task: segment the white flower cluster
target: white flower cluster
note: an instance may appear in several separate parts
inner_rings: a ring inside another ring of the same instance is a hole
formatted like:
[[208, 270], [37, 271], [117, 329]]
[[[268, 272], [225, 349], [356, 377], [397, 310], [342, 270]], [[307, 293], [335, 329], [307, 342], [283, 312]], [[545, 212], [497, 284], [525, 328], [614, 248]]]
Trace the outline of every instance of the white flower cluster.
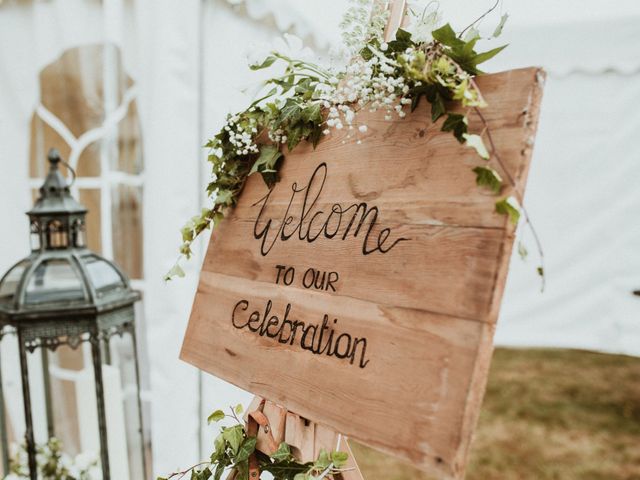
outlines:
[[[51, 442], [56, 442], [54, 446], [61, 446], [57, 439], [51, 439], [50, 444], [46, 444], [38, 448], [36, 459], [38, 470], [38, 479], [42, 478], [42, 473], [45, 467], [50, 471], [53, 465], [57, 466], [56, 471], [57, 475], [54, 477], [47, 476], [47, 478], [61, 479], [72, 478], [80, 480], [102, 480], [102, 472], [100, 468], [97, 455], [93, 453], [81, 453], [73, 457], [65, 453], [61, 453], [57, 448], [54, 452], [51, 447]], [[11, 444], [11, 456], [12, 472], [5, 476], [3, 480], [23, 480], [29, 478], [28, 469], [28, 458], [26, 449], [15, 444]]]
[[349, 49], [351, 54], [357, 54], [371, 38], [378, 38], [382, 40], [381, 35], [384, 30], [389, 14], [384, 5], [384, 2], [377, 2], [370, 0], [350, 0], [351, 5], [347, 10], [340, 25], [344, 44]]
[[236, 149], [236, 155], [246, 155], [252, 153], [258, 153], [259, 149], [254, 140], [257, 133], [257, 123], [255, 119], [251, 118], [244, 122], [239, 122], [240, 118], [238, 115], [234, 115], [228, 117], [224, 130], [229, 133], [229, 141]]
[[273, 131], [269, 131], [268, 135], [270, 139], [271, 140], [276, 143], [281, 143], [283, 144], [287, 142], [288, 138], [283, 129], [280, 128]]
[[[385, 56], [386, 45], [382, 44], [381, 51], [376, 51], [369, 61], [362, 59], [354, 61], [347, 66], [342, 81], [333, 80], [334, 88], [326, 90], [323, 95], [323, 105], [328, 111], [326, 126], [339, 130], [346, 128], [353, 130], [357, 120], [357, 111], [366, 108], [372, 112], [382, 109], [386, 111], [385, 120], [392, 120], [394, 112], [401, 118], [407, 116], [403, 108], [412, 101], [404, 96], [410, 91], [406, 80], [402, 75], [398, 75], [395, 61]], [[366, 125], [361, 125], [358, 129], [363, 134], [367, 129]], [[324, 133], [331, 133], [328, 128]], [[352, 135], [348, 134], [347, 139]]]

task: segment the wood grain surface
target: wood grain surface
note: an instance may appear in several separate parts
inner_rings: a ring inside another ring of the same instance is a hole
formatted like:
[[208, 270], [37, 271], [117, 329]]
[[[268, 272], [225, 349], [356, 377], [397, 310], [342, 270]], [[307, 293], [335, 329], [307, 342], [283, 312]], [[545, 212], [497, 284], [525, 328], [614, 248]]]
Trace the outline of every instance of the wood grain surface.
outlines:
[[[382, 450], [398, 455], [442, 478], [462, 478], [467, 452], [480, 408], [492, 351], [492, 338], [502, 296], [515, 227], [494, 211], [495, 195], [477, 187], [471, 168], [485, 162], [430, 121], [426, 102], [404, 120], [385, 121], [383, 112], [361, 113], [358, 119], [369, 127], [365, 133], [334, 132], [314, 150], [307, 144], [286, 155], [279, 182], [270, 192], [258, 176], [250, 177], [237, 205], [212, 235], [180, 357], [204, 370], [285, 407], [292, 412]], [[489, 106], [483, 112], [506, 168], [524, 191], [538, 116], [544, 73], [535, 67], [479, 77], [478, 83]], [[480, 119], [470, 112], [470, 132], [481, 131]], [[490, 165], [507, 177], [493, 160]], [[501, 195], [509, 195], [512, 187], [505, 187]]]

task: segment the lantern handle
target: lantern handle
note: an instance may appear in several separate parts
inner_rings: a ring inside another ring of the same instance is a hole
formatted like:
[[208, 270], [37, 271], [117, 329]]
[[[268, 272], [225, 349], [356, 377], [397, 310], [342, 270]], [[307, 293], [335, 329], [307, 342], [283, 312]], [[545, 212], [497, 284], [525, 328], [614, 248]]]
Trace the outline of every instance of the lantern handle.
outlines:
[[69, 163], [62, 159], [59, 152], [56, 148], [51, 148], [48, 153], [48, 159], [51, 164], [54, 165], [61, 163], [66, 166], [72, 177], [71, 182], [67, 185], [69, 188], [73, 186], [76, 180], [77, 175], [73, 167]]

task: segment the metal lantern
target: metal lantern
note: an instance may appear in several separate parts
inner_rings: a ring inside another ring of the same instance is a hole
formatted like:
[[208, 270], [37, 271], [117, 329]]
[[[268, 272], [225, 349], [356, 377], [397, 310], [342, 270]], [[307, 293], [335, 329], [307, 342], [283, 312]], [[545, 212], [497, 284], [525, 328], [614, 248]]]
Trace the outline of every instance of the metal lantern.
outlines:
[[[30, 372], [28, 356], [40, 351], [42, 369], [40, 390], [44, 392], [44, 403], [47, 435], [51, 439], [56, 433], [53, 410], [58, 399], [51, 393], [50, 356], [61, 346], [75, 350], [82, 346], [87, 365], [91, 363], [88, 378], [95, 391], [96, 404], [91, 418], [97, 418], [97, 436], [96, 445], [99, 449], [99, 463], [103, 480], [120, 480], [110, 466], [108, 438], [112, 425], [108, 424], [103, 372], [111, 362], [110, 340], [114, 337], [130, 336], [135, 373], [128, 374], [136, 389], [131, 400], [137, 411], [124, 424], [136, 433], [135, 463], [139, 466], [131, 478], [140, 474], [147, 479], [140, 393], [140, 373], [135, 335], [134, 303], [141, 298], [139, 293], [132, 290], [128, 279], [117, 266], [85, 247], [85, 216], [88, 210], [71, 196], [69, 185], [59, 168], [62, 161], [57, 151], [52, 149], [48, 156], [50, 169], [34, 207], [28, 212], [31, 236], [31, 254], [11, 268], [0, 281], [0, 336], [15, 333], [18, 342], [19, 362], [24, 410], [25, 441], [30, 479], [37, 480], [36, 444], [34, 437], [34, 406], [43, 407], [33, 400], [34, 371]], [[7, 433], [2, 383], [0, 378], [0, 422], [4, 469], [7, 474]], [[38, 426], [42, 432], [45, 426]], [[117, 439], [121, 443], [127, 439]]]

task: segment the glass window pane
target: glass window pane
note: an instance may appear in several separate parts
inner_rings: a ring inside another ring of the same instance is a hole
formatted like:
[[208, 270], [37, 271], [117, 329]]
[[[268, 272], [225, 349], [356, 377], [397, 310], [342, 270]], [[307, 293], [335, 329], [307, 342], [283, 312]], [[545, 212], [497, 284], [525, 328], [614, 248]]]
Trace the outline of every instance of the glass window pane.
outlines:
[[141, 133], [136, 100], [132, 100], [126, 116], [118, 125], [118, 152], [116, 160], [112, 166], [113, 169], [135, 175], [141, 174], [143, 169], [143, 162]]
[[139, 279], [143, 277], [143, 241], [142, 218], [142, 204], [143, 192], [141, 187], [122, 185], [112, 186], [112, 236], [114, 261], [130, 278]]
[[91, 250], [97, 253], [101, 253], [102, 247], [101, 230], [101, 193], [99, 189], [79, 189], [79, 200], [88, 210], [87, 221], [85, 227], [85, 236], [86, 246]]
[[0, 284], [0, 302], [8, 302], [12, 301], [25, 271], [31, 263], [27, 261], [23, 261], [13, 267], [6, 275]]
[[121, 287], [125, 287], [123, 279], [111, 264], [104, 260], [94, 255], [83, 256], [82, 258], [87, 270], [91, 282], [96, 290], [100, 290]]
[[32, 273], [27, 286], [25, 304], [37, 304], [51, 302], [64, 302], [72, 300], [80, 300], [86, 298], [82, 282], [80, 277], [68, 260], [62, 259], [53, 259], [44, 261], [38, 265], [33, 273]]

